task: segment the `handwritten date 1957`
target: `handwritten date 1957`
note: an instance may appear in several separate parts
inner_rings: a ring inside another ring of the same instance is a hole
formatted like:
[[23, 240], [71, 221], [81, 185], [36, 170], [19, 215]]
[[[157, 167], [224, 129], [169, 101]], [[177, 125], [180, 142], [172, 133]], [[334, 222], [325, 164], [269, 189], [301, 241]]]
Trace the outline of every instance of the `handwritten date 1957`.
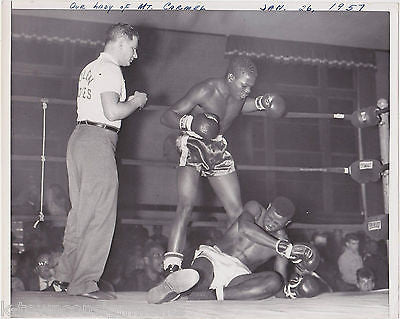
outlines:
[[[321, 9], [319, 10], [328, 11], [361, 11], [365, 8], [365, 4], [359, 3], [361, 4], [353, 4], [337, 3], [335, 2], [325, 9]], [[286, 9], [285, 4], [269, 4], [265, 3], [263, 7], [259, 8], [260, 10], [265, 12], [276, 11], [286, 11]], [[314, 8], [312, 8], [310, 4], [305, 4], [298, 7], [298, 11], [309, 12], [315, 12]]]
[[337, 3], [333, 3], [328, 10], [331, 11], [362, 11], [362, 10], [365, 6], [365, 4], [351, 4]]

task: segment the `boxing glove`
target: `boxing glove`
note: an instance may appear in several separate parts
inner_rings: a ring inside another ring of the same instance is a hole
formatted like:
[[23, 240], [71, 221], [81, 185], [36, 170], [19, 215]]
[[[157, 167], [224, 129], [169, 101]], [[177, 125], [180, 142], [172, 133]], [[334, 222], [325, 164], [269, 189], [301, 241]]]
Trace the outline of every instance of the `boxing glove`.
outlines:
[[179, 129], [195, 133], [197, 137], [202, 138], [206, 140], [211, 140], [217, 137], [219, 133], [219, 117], [212, 113], [201, 113], [194, 115], [184, 115], [180, 118], [179, 123]]
[[302, 298], [310, 298], [318, 295], [321, 291], [319, 280], [311, 275], [303, 275], [295, 274], [288, 282], [284, 287], [283, 291], [284, 291], [285, 296], [291, 299]]
[[305, 255], [300, 262], [296, 264], [296, 268], [299, 272], [300, 274], [304, 274], [311, 273], [316, 270], [319, 265], [320, 261], [320, 257], [317, 251], [317, 250], [311, 248], [305, 245], [309, 249]]
[[265, 111], [267, 117], [276, 119], [282, 117], [283, 117], [284, 114], [286, 109], [285, 103], [282, 97], [281, 97], [277, 95], [268, 94], [268, 93], [261, 96], [258, 96], [255, 100], [255, 105], [257, 109], [261, 111]]
[[278, 240], [275, 247], [276, 252], [280, 255], [290, 260], [292, 263], [296, 264], [296, 268], [302, 273], [315, 271], [314, 270], [318, 267], [319, 263], [319, 255], [311, 248], [305, 244], [301, 243], [296, 244], [292, 244], [286, 240]]
[[351, 116], [351, 122], [355, 127], [360, 128], [375, 126], [381, 121], [381, 118], [378, 112], [380, 110], [373, 106], [365, 108], [364, 108], [354, 111]]

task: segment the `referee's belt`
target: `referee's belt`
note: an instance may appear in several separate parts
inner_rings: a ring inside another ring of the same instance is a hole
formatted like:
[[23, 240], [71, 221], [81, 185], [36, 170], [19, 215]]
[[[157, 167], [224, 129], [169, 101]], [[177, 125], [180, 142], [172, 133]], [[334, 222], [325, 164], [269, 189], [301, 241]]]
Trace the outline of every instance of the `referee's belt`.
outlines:
[[117, 134], [120, 130], [119, 128], [102, 123], [94, 122], [87, 120], [83, 120], [81, 121], [77, 121], [77, 124], [80, 125], [89, 125], [98, 127], [110, 130], [116, 132]]

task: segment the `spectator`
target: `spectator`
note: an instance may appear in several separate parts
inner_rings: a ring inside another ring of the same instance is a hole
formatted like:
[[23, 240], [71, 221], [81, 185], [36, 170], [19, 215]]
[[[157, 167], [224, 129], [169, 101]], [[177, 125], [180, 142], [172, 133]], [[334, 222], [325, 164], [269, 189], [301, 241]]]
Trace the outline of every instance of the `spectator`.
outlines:
[[331, 251], [328, 247], [328, 234], [324, 232], [317, 231], [312, 234], [310, 243], [318, 252], [320, 257], [320, 261], [319, 265], [315, 271], [321, 278], [320, 279], [325, 282], [327, 286], [331, 287], [333, 289], [335, 286], [335, 279], [339, 275], [339, 271], [336, 263], [332, 262], [330, 255]]
[[136, 283], [135, 290], [140, 291], [147, 291], [159, 284], [164, 279], [163, 270], [163, 257], [166, 249], [158, 243], [153, 241], [149, 241], [146, 245], [144, 251], [145, 251], [143, 259], [144, 261], [144, 269], [136, 270], [134, 274]]
[[47, 289], [51, 287], [52, 283], [54, 280], [55, 264], [51, 255], [51, 251], [47, 249], [43, 249], [37, 256], [34, 270], [34, 275], [30, 278], [28, 290], [33, 291], [42, 291]]
[[374, 289], [375, 285], [375, 281], [373, 272], [368, 268], [367, 267], [363, 267], [363, 268], [358, 269], [356, 273], [357, 279], [357, 286], [360, 291], [370, 291]]
[[167, 248], [168, 242], [168, 237], [162, 234], [163, 229], [162, 225], [154, 225], [153, 228], [153, 235], [149, 238], [153, 241], [160, 244], [162, 246], [166, 248]]
[[37, 254], [43, 250], [48, 249], [49, 243], [53, 243], [50, 239], [51, 228], [49, 228], [47, 222], [39, 223], [39, 228], [33, 229], [31, 223], [29, 227], [24, 227], [24, 239], [23, 239], [26, 250], [32, 252], [33, 255], [37, 256]]
[[19, 255], [16, 253], [12, 253], [11, 258], [11, 290], [12, 292], [19, 291], [24, 291], [25, 289], [23, 281], [17, 276], [18, 269], [19, 263]]
[[16, 273], [18, 278], [20, 278], [23, 282], [25, 289], [26, 290], [30, 290], [30, 284], [33, 276], [35, 276], [34, 270], [35, 266], [35, 258], [36, 260], [34, 253], [31, 251], [27, 250], [18, 255], [18, 265]]
[[358, 290], [357, 286], [357, 278], [356, 274], [357, 270], [363, 267], [363, 263], [362, 258], [359, 252], [359, 239], [357, 235], [353, 233], [345, 234], [344, 243], [344, 252], [339, 256], [338, 261], [338, 265], [340, 273], [340, 277], [337, 281], [338, 289], [341, 291], [353, 291]]
[[328, 239], [328, 234], [324, 232], [318, 231], [316, 231], [312, 234], [310, 243], [316, 248], [317, 248], [321, 259], [326, 261], [328, 259], [327, 255], [330, 253], [327, 251]]
[[126, 225], [123, 229], [124, 234], [122, 236], [126, 239], [128, 239], [129, 247], [136, 246], [140, 246], [141, 250], [149, 238], [149, 234], [148, 230], [144, 226], [137, 224], [134, 225]]
[[136, 286], [136, 277], [135, 273], [140, 270], [141, 270], [145, 267], [144, 262], [143, 247], [139, 244], [140, 245], [135, 245], [133, 249], [127, 250], [127, 254], [124, 261], [125, 262], [124, 266], [122, 270], [122, 278], [117, 286], [115, 286], [116, 291], [134, 291]]
[[[387, 259], [384, 253], [380, 253], [378, 242], [372, 239], [368, 238], [366, 242], [365, 248], [363, 256], [363, 260], [364, 266], [369, 268], [374, 274], [375, 286], [376, 289], [381, 289], [388, 288], [389, 274], [389, 268]], [[383, 250], [386, 250], [385, 246]]]

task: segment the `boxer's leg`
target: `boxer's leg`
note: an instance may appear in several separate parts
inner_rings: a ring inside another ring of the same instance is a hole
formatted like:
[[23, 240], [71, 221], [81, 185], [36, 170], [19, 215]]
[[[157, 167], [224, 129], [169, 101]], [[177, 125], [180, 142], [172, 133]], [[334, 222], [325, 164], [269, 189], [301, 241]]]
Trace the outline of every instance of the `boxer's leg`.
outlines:
[[228, 286], [224, 288], [224, 300], [256, 300], [265, 299], [273, 296], [281, 290], [283, 285], [283, 279], [278, 273], [270, 271], [265, 272], [242, 275], [235, 278], [230, 282]]
[[165, 256], [164, 263], [164, 269], [167, 269], [171, 266], [177, 265], [179, 269], [183, 258], [183, 252], [185, 247], [187, 228], [187, 226], [190, 220], [191, 214], [196, 197], [199, 179], [199, 173], [194, 167], [177, 167], [177, 182], [178, 200], [176, 213], [174, 217], [168, 244], [168, 251]]
[[198, 291], [209, 290], [210, 285], [212, 282], [214, 278], [214, 271], [212, 263], [206, 258], [202, 257], [200, 257], [195, 259], [191, 267], [192, 269], [196, 270], [199, 274], [200, 278], [198, 282], [195, 287], [193, 287], [192, 291]]
[[[195, 260], [191, 268], [192, 269], [185, 269], [174, 272], [167, 277], [162, 283], [149, 290], [146, 297], [148, 303], [155, 303], [157, 304], [172, 301], [178, 298], [182, 293], [187, 292], [189, 293], [189, 299], [195, 300], [206, 299], [215, 299], [215, 293], [214, 293], [208, 289], [213, 279], [213, 266], [206, 258], [200, 257]], [[211, 292], [211, 297], [204, 298], [210, 294]], [[192, 293], [194, 297], [192, 298]]]
[[229, 219], [229, 226], [242, 212], [243, 207], [242, 205], [240, 187], [238, 177], [236, 171], [226, 175], [209, 177], [210, 186], [211, 185], [222, 204], [226, 211], [227, 215]]
[[187, 296], [189, 300], [216, 300], [216, 295], [215, 290], [209, 288], [214, 278], [214, 269], [212, 263], [208, 259], [203, 257], [198, 257], [200, 258], [195, 259], [191, 267], [193, 269], [197, 271], [200, 277], [198, 283], [189, 291]]

